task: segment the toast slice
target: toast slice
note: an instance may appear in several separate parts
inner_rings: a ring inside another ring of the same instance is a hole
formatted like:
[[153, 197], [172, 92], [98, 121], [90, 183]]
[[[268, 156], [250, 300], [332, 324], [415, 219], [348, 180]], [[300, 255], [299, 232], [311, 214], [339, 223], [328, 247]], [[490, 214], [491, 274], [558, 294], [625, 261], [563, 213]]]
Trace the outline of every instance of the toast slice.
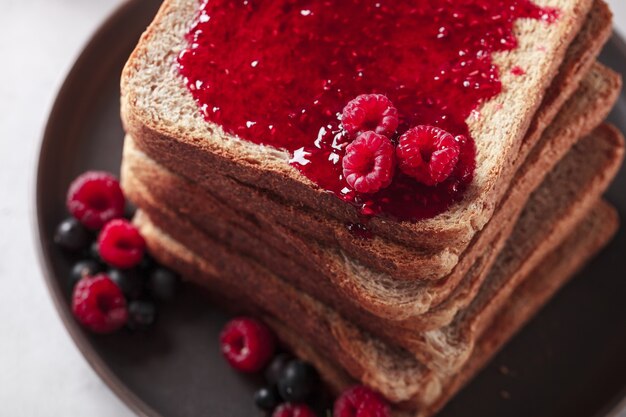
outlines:
[[[345, 305], [355, 310], [367, 312], [363, 320], [370, 323], [372, 316], [383, 317], [410, 331], [417, 331], [438, 328], [449, 323], [459, 309], [467, 305], [478, 289], [490, 265], [508, 236], [531, 191], [538, 186], [547, 172], [551, 170], [577, 139], [606, 116], [619, 90], [619, 76], [597, 65], [582, 84], [580, 90], [563, 110], [531, 155], [532, 165], [513, 182], [515, 187], [503, 202], [504, 207], [496, 211], [493, 224], [486, 227], [454, 271], [446, 280], [439, 282], [398, 282], [387, 276], [368, 270], [332, 247], [319, 245], [281, 226], [275, 221], [255, 215], [254, 206], [249, 210], [243, 210], [245, 200], [226, 200], [219, 197], [225, 188], [234, 189], [237, 185], [206, 190], [177, 175], [165, 171], [161, 166], [138, 151], [132, 138], [127, 138], [122, 169], [122, 182], [131, 198], [142, 198], [133, 194], [134, 186], [129, 182], [138, 181], [149, 186], [151, 194], [156, 201], [176, 201], [176, 207], [169, 207], [194, 220], [199, 227], [221, 239], [233, 241], [241, 251], [265, 264], [273, 264], [285, 278], [302, 277], [303, 285], [312, 282], [322, 286], [320, 277], [326, 277], [332, 284], [325, 283], [325, 292], [334, 294], [339, 290], [338, 300], [352, 300]], [[212, 220], [216, 215], [229, 221], [228, 227], [222, 228]], [[280, 210], [281, 205], [275, 205], [276, 217], [286, 217], [289, 213]], [[255, 240], [246, 235], [255, 230]], [[244, 192], [241, 197], [249, 199], [249, 194]], [[260, 239], [264, 244], [252, 244]]]
[[[159, 261], [178, 271], [191, 280], [207, 287], [223, 302], [232, 300], [230, 307], [238, 311], [264, 312], [268, 322], [299, 356], [314, 363], [336, 390], [352, 383], [348, 375], [380, 391], [400, 408], [413, 411], [402, 415], [430, 416], [446, 403], [532, 315], [564, 282], [606, 243], [617, 228], [617, 216], [613, 209], [603, 203], [598, 205], [586, 219], [555, 252], [546, 255], [543, 261], [529, 276], [499, 313], [478, 343], [474, 353], [461, 372], [452, 376], [439, 376], [425, 369], [401, 350], [385, 344], [359, 330], [309, 297], [298, 292], [262, 269], [255, 269], [252, 276], [244, 275], [246, 259], [222, 258], [219, 252], [209, 259], [203, 259], [164, 233], [140, 211], [136, 220], [146, 238], [151, 251]], [[237, 280], [247, 285], [236, 285], [222, 269], [225, 263], [237, 270]], [[277, 297], [289, 302], [276, 302]], [[277, 285], [265, 285], [275, 280]], [[298, 329], [296, 334], [290, 329]], [[341, 368], [332, 365], [339, 364]]]
[[[516, 246], [508, 245], [500, 256], [506, 259], [495, 264], [496, 277], [484, 271], [485, 284], [472, 289], [471, 299], [467, 294], [471, 292], [462, 286], [459, 291], [467, 300], [469, 307], [462, 309], [451, 324], [443, 328], [422, 333], [399, 328], [388, 321], [345, 310], [346, 300], [341, 299], [317, 275], [291, 269], [275, 256], [262, 264], [285, 280], [332, 307], [370, 332], [403, 347], [430, 368], [444, 376], [456, 372], [467, 359], [484, 327], [524, 276], [540, 262], [544, 254], [553, 250], [596, 201], [615, 175], [623, 157], [623, 140], [615, 129], [603, 125], [573, 148], [531, 198], [510, 239]], [[184, 194], [201, 195], [202, 191], [190, 186], [180, 189], [182, 193], [177, 193], [175, 188], [170, 189], [172, 198], [168, 200], [156, 199], [151, 193], [155, 184], [176, 183], [175, 175], [163, 171], [157, 182], [144, 183], [124, 180], [126, 194], [162, 229], [203, 258], [211, 258], [224, 235], [204, 234], [199, 230], [206, 230], [192, 220], [189, 213], [175, 211], [180, 206], [178, 196], [184, 199]], [[235, 254], [241, 252], [239, 244], [232, 242], [240, 240], [255, 248], [267, 247], [267, 244], [252, 234], [238, 239], [225, 239], [226, 243]], [[203, 213], [211, 213], [210, 222], [229, 229], [235, 226], [212, 209], [212, 202], [207, 199], [197, 210], [204, 209]], [[254, 224], [243, 224], [245, 230], [254, 231]], [[451, 304], [458, 304], [458, 300], [452, 300]]]
[[[406, 416], [427, 417], [435, 414], [444, 407], [447, 402], [479, 373], [495, 355], [549, 300], [574, 274], [606, 244], [615, 233], [618, 227], [617, 212], [606, 203], [600, 203], [586, 220], [568, 238], [565, 242], [545, 259], [536, 269], [532, 271], [512, 295], [509, 302], [501, 309], [476, 345], [473, 353], [461, 371], [449, 379], [439, 399], [432, 406], [413, 412], [395, 410], [394, 416]], [[299, 356], [314, 364], [320, 372], [328, 386], [338, 393], [355, 382], [344, 371], [322, 355], [281, 322], [267, 315], [265, 319], [284, 342], [294, 350]]]
[[[173, 67], [176, 58], [186, 44], [184, 36], [198, 8], [195, 0], [166, 0], [154, 21], [143, 36], [128, 62], [122, 76], [122, 115], [127, 132], [136, 139], [139, 147], [154, 159], [176, 172], [200, 177], [216, 171], [250, 186], [273, 193], [293, 205], [322, 211], [342, 222], [357, 223], [361, 219], [359, 210], [315, 185], [289, 164], [291, 155], [283, 150], [268, 146], [259, 146], [226, 133], [219, 125], [208, 123], [203, 119], [192, 97]], [[519, 46], [511, 51], [496, 54], [493, 61], [500, 69], [503, 92], [493, 99], [480, 105], [476, 114], [482, 115], [466, 121], [477, 148], [477, 167], [474, 178], [461, 203], [454, 205], [447, 211], [430, 219], [408, 222], [375, 217], [367, 224], [374, 234], [396, 241], [422, 248], [447, 248], [454, 253], [460, 253], [488, 221], [509, 184], [516, 169], [514, 162], [523, 150], [523, 139], [540, 104], [565, 55], [566, 49], [579, 31], [592, 4], [592, 0], [536, 0], [536, 4], [559, 8], [559, 18], [550, 24], [533, 19], [523, 19], [516, 22], [514, 30]], [[511, 70], [515, 66], [523, 66], [527, 73], [523, 76], [515, 76]]]
[[[231, 178], [218, 175], [189, 176], [182, 167], [177, 172], [205, 185], [228, 201], [237, 201], [242, 208], [248, 208], [257, 215], [262, 215], [299, 233], [341, 248], [347, 255], [365, 266], [387, 274], [396, 279], [436, 279], [445, 277], [458, 262], [461, 255], [447, 248], [433, 251], [401, 245], [375, 236], [371, 239], [356, 239], [343, 223], [322, 216], [316, 211], [307, 210], [300, 207], [292, 207], [268, 193], [262, 193]], [[611, 14], [606, 5], [597, 0], [583, 28], [569, 49], [558, 75], [548, 90], [546, 99], [535, 116], [523, 147], [536, 142], [534, 137], [540, 135], [544, 128], [548, 125], [587, 72], [595, 56], [610, 34], [611, 24]], [[526, 149], [519, 154], [528, 154]], [[522, 163], [521, 156], [516, 164]]]
[[[440, 279], [450, 273], [463, 254], [455, 253], [447, 248], [436, 251], [404, 246], [373, 235], [372, 239], [355, 239], [344, 223], [333, 220], [316, 212], [300, 207], [294, 207], [275, 197], [222, 175], [218, 172], [203, 176], [200, 180], [197, 176], [188, 176], [181, 167], [177, 172], [202, 184], [225, 201], [244, 210], [290, 229], [308, 239], [314, 239], [329, 246], [338, 247], [348, 256], [364, 266], [387, 274], [396, 279]], [[611, 14], [606, 4], [597, 1], [580, 33], [569, 48], [558, 75], [548, 90], [546, 98], [534, 118], [524, 146], [537, 141], [532, 138], [541, 134], [547, 124], [554, 119], [556, 112], [560, 109], [588, 71], [592, 62], [611, 32]], [[482, 241], [492, 241], [492, 236], [484, 236]]]

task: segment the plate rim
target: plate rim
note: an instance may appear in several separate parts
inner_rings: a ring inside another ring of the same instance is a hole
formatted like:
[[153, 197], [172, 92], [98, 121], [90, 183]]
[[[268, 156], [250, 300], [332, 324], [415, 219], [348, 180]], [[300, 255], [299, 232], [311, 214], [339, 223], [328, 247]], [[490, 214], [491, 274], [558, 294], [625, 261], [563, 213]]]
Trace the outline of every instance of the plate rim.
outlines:
[[141, 0], [126, 0], [119, 5], [102, 21], [84, 44], [69, 70], [66, 74], [60, 87], [55, 94], [52, 106], [48, 113], [44, 129], [37, 148], [36, 167], [34, 179], [34, 197], [31, 193], [31, 203], [34, 199], [34, 209], [30, 214], [31, 232], [35, 241], [35, 247], [39, 268], [44, 279], [47, 290], [52, 299], [56, 312], [74, 344], [88, 364], [96, 374], [122, 403], [134, 413], [140, 416], [153, 417], [161, 417], [159, 413], [136, 395], [112, 370], [97, 352], [86, 334], [71, 314], [66, 302], [62, 288], [58, 283], [50, 261], [52, 257], [49, 248], [44, 244], [45, 226], [42, 221], [43, 204], [40, 197], [43, 180], [42, 161], [48, 156], [47, 147], [50, 143], [53, 129], [53, 121], [61, 110], [62, 104], [71, 89], [70, 85], [80, 72], [89, 55], [93, 55], [94, 45], [101, 43], [115, 24], [141, 2]]
[[[40, 197], [43, 180], [42, 162], [47, 156], [47, 148], [51, 140], [53, 123], [71, 89], [71, 85], [89, 56], [93, 55], [94, 45], [101, 43], [111, 29], [119, 20], [142, 2], [141, 0], [125, 0], [112, 11], [98, 26], [83, 45], [79, 54], [74, 60], [70, 70], [66, 74], [60, 87], [56, 92], [51, 108], [48, 112], [44, 129], [38, 145], [33, 190], [31, 194], [31, 205], [33, 200], [35, 209], [31, 211], [30, 218], [31, 229], [40, 270], [56, 311], [72, 341], [94, 372], [130, 411], [140, 416], [153, 417], [163, 416], [135, 394], [112, 370], [98, 353], [86, 333], [73, 317], [67, 305], [63, 290], [58, 281], [52, 267], [50, 250], [44, 243], [43, 237], [46, 233], [45, 226], [42, 221], [42, 213], [45, 209]], [[621, 416], [626, 409], [626, 394], [616, 398], [609, 412], [600, 414], [604, 416]], [[619, 32], [613, 30], [609, 41], [613, 43], [626, 57], [626, 41]]]

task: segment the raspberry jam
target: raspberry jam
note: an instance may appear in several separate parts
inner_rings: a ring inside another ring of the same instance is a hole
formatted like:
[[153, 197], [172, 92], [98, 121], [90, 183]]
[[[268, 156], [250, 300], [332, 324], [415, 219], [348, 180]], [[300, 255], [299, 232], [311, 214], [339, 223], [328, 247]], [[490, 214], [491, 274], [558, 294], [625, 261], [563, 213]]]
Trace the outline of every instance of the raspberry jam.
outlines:
[[[528, 18], [550, 22], [557, 18], [557, 10], [539, 8], [529, 0], [274, 0], [204, 0], [186, 38], [189, 46], [179, 55], [178, 68], [206, 120], [222, 125], [227, 132], [253, 142], [287, 149], [292, 155], [291, 164], [322, 188], [359, 207], [364, 216], [377, 215], [412, 221], [435, 216], [461, 200], [475, 171], [475, 146], [469, 134], [466, 120], [480, 104], [499, 94], [502, 88], [498, 70], [491, 59], [494, 52], [514, 49], [518, 43], [511, 28], [517, 19]], [[397, 171], [390, 186], [374, 194], [360, 194], [350, 190], [342, 175], [341, 161], [345, 151], [346, 137], [339, 120], [343, 108], [350, 100], [363, 93], [380, 93], [390, 98], [399, 113], [398, 135], [419, 124], [437, 125], [455, 135], [464, 135], [469, 138], [461, 151], [459, 162], [450, 178], [435, 186], [425, 186]]]

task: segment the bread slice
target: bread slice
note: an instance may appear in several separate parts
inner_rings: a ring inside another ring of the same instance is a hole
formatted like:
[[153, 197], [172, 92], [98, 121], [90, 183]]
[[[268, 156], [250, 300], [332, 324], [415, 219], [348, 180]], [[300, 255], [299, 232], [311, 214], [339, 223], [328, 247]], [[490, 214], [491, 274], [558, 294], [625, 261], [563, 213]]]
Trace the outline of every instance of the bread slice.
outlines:
[[[425, 417], [433, 414], [439, 410], [490, 361], [493, 356], [520, 330], [523, 325], [531, 319], [572, 276], [578, 270], [610, 241], [619, 228], [619, 219], [615, 209], [602, 201], [565, 242], [552, 253], [548, 255], [540, 265], [532, 271], [512, 293], [507, 301], [498, 312], [494, 314], [494, 320], [486, 327], [471, 356], [462, 371], [451, 377], [444, 393], [434, 405], [418, 413], [418, 417]], [[572, 259], [579, 256], [583, 259]]]
[[[205, 286], [222, 300], [235, 300], [230, 306], [239, 311], [264, 312], [267, 321], [298, 355], [313, 362], [335, 389], [340, 389], [351, 383], [351, 379], [342, 369], [346, 369], [356, 379], [377, 389], [404, 410], [415, 410], [401, 415], [430, 416], [444, 405], [534, 313], [565, 281], [605, 244], [617, 228], [616, 212], [605, 204], [600, 204], [555, 252], [546, 255], [543, 261], [529, 276], [499, 313], [476, 347], [475, 352], [461, 372], [449, 377], [440, 377], [426, 370], [402, 351], [385, 344], [362, 332], [311, 298], [298, 292], [262, 269], [255, 269], [252, 276], [243, 275], [245, 259], [222, 258], [219, 251], [211, 259], [203, 259], [164, 233], [140, 211], [136, 220], [146, 238], [151, 251], [159, 261], [179, 271], [191, 280]], [[236, 282], [222, 272], [224, 262], [238, 273]]]
[[[497, 210], [492, 224], [487, 227], [463, 257], [461, 262], [450, 276], [443, 282], [398, 282], [387, 276], [368, 270], [331, 247], [320, 245], [281, 226], [277, 222], [256, 215], [252, 203], [252, 210], [243, 210], [245, 200], [228, 200], [220, 198], [222, 190], [236, 188], [237, 184], [224, 184], [216, 189], [206, 190], [175, 174], [169, 175], [159, 164], [148, 158], [135, 147], [133, 138], [127, 138], [122, 169], [122, 182], [132, 198], [142, 198], [133, 194], [134, 186], [129, 182], [138, 181], [149, 186], [151, 194], [156, 201], [176, 201], [176, 207], [170, 207], [194, 220], [198, 226], [221, 239], [233, 241], [240, 251], [266, 264], [272, 264], [284, 278], [295, 282], [299, 279], [305, 287], [312, 282], [324, 287], [324, 292], [335, 295], [335, 303], [345, 305], [341, 309], [348, 317], [361, 316], [363, 321], [372, 322], [372, 316], [384, 317], [411, 331], [438, 328], [450, 322], [457, 310], [468, 304], [478, 289], [490, 265], [505, 241], [530, 193], [572, 145], [576, 139], [602, 120], [608, 112], [619, 89], [619, 76], [597, 65], [583, 83], [580, 90], [567, 105], [531, 155], [532, 165], [513, 182], [515, 187], [502, 203], [508, 207]], [[226, 228], [212, 220], [216, 215], [229, 221]], [[274, 208], [277, 217], [290, 215], [277, 204]], [[243, 192], [242, 196], [252, 202], [262, 197]], [[319, 277], [326, 277], [333, 285], [321, 281]], [[264, 244], [253, 244], [259, 238]], [[251, 232], [257, 239], [248, 238]], [[461, 284], [461, 290], [454, 292]], [[352, 308], [356, 313], [348, 313]]]
[[[386, 274], [395, 279], [439, 279], [449, 274], [462, 256], [474, 256], [452, 252], [449, 248], [432, 251], [398, 244], [376, 236], [370, 239], [355, 239], [344, 223], [329, 218], [316, 211], [307, 210], [301, 207], [294, 207], [267, 193], [259, 192], [256, 188], [248, 186], [216, 172], [201, 177], [185, 175], [184, 168], [173, 170], [207, 187], [217, 196], [231, 205], [236, 206], [256, 217], [263, 217], [268, 221], [280, 224], [309, 239], [312, 238], [329, 246], [341, 248], [347, 257], [354, 259], [364, 266]], [[597, 1], [580, 33], [569, 48], [558, 75], [548, 90], [546, 99], [535, 116], [525, 142], [524, 147], [536, 142], [535, 136], [539, 136], [544, 129], [549, 124], [588, 71], [595, 57], [611, 32], [611, 13], [604, 3]], [[481, 241], [486, 242], [493, 239], [493, 232], [486, 231]], [[473, 249], [480, 251], [480, 245], [474, 245]], [[606, 102], [610, 101], [613, 96], [606, 96]], [[524, 160], [520, 157], [517, 166]], [[520, 154], [527, 154], [526, 150]]]
[[[225, 133], [220, 126], [205, 122], [173, 66], [174, 61], [184, 45], [184, 35], [197, 10], [196, 0], [166, 0], [154, 21], [143, 36], [128, 62], [122, 76], [122, 115], [126, 129], [137, 141], [139, 147], [156, 160], [175, 171], [200, 177], [215, 171], [261, 190], [272, 192], [294, 205], [322, 211], [343, 222], [359, 222], [359, 214], [357, 209], [314, 185], [289, 164], [290, 155], [285, 151], [267, 146], [258, 146]], [[496, 54], [494, 61], [500, 68], [503, 91], [499, 96], [481, 105], [477, 112], [482, 116], [466, 121], [477, 146], [477, 167], [474, 180], [461, 203], [454, 206], [448, 211], [431, 219], [414, 222], [400, 222], [382, 218], [373, 218], [368, 225], [375, 235], [419, 247], [448, 248], [454, 253], [460, 253], [478, 231], [488, 222], [514, 174], [516, 156], [524, 150], [523, 139], [550, 83], [556, 74], [569, 45], [579, 31], [592, 4], [592, 0], [539, 0], [538, 5], [558, 8], [561, 16], [552, 24], [534, 20], [520, 19], [515, 26], [519, 46], [512, 51]], [[521, 77], [513, 75], [510, 69], [516, 65], [524, 67], [527, 72]]]
[[[458, 291], [470, 306], [463, 310], [457, 298], [448, 303], [455, 305], [460, 311], [451, 324], [443, 328], [426, 332], [417, 332], [398, 327], [389, 321], [354, 313], [353, 309], [346, 309], [346, 300], [341, 299], [319, 276], [288, 267], [293, 263], [269, 252], [270, 256], [260, 262], [287, 281], [337, 310], [346, 318], [353, 320], [367, 330], [405, 348], [430, 368], [444, 376], [456, 372], [467, 359], [485, 324], [506, 300], [521, 278], [541, 261], [542, 256], [556, 247], [605, 189], [617, 171], [623, 156], [623, 141], [615, 129], [603, 126], [575, 147], [548, 177], [543, 185], [533, 195], [511, 237], [517, 245], [505, 249], [502, 255], [507, 261], [496, 262], [495, 270], [500, 272], [495, 277], [483, 270], [485, 283], [470, 290], [462, 285]], [[204, 235], [199, 229], [207, 230], [192, 220], [199, 217], [177, 211], [186, 195], [202, 195], [202, 189], [178, 182], [176, 176], [162, 169], [161, 175], [146, 183], [124, 179], [125, 192], [151, 219], [170, 235], [202, 257], [213, 257], [217, 246], [222, 238], [234, 253], [241, 253], [241, 242], [254, 248], [268, 248], [266, 243], [253, 234], [255, 226], [242, 219], [240, 226], [252, 233], [235, 239], [219, 234]], [[210, 215], [210, 222], [227, 230], [238, 227], [222, 217], [209, 198], [204, 198], [204, 204], [194, 208]], [[170, 199], [155, 198], [151, 190], [158, 188], [153, 184], [175, 184], [182, 188], [170, 187]], [[231, 237], [237, 232], [231, 231]]]
[[[541, 308], [574, 274], [589, 259], [607, 243], [618, 227], [617, 212], [605, 203], [600, 203], [582, 225], [580, 225], [556, 251], [552, 253], [535, 269], [529, 275], [511, 296], [510, 300], [497, 314], [494, 321], [488, 328], [478, 342], [472, 355], [462, 370], [448, 381], [442, 395], [433, 405], [417, 411], [417, 417], [427, 417], [433, 415], [444, 407], [446, 403], [472, 379], [491, 359]], [[279, 321], [269, 316], [265, 318], [277, 334], [302, 357], [314, 364], [319, 369], [328, 385], [338, 392], [354, 383], [344, 371], [299, 338], [296, 334]], [[408, 416], [416, 413], [395, 411], [394, 416]]]

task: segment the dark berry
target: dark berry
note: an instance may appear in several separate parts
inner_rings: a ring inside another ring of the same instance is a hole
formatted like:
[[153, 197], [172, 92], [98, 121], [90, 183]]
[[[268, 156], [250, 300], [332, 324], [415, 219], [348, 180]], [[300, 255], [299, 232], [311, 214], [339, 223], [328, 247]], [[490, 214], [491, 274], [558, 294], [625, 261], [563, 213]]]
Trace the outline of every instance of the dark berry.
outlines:
[[75, 284], [83, 278], [92, 277], [103, 271], [102, 270], [102, 265], [94, 260], [83, 260], [76, 263], [73, 267], [70, 273], [70, 284], [72, 289]]
[[275, 387], [263, 387], [256, 391], [254, 395], [254, 399], [255, 403], [259, 409], [266, 411], [272, 411], [280, 402], [280, 398], [277, 392]]
[[140, 262], [138, 267], [140, 271], [144, 276], [148, 277], [154, 268], [156, 268], [157, 264], [156, 262], [149, 253], [145, 252], [143, 257], [141, 261]]
[[54, 242], [62, 248], [69, 251], [74, 252], [81, 250], [87, 247], [91, 240], [90, 234], [83, 226], [80, 222], [73, 218], [69, 218], [61, 222], [57, 228], [54, 238]]
[[364, 386], [359, 385], [348, 389], [335, 401], [333, 413], [333, 417], [390, 417], [391, 413], [389, 405], [379, 394]]
[[106, 224], [100, 233], [98, 240], [99, 252], [101, 258], [109, 264], [115, 267], [125, 269], [138, 265], [144, 255], [146, 244], [144, 239], [141, 235], [136, 227], [126, 220], [122, 219], [115, 219]]
[[93, 242], [92, 243], [89, 248], [89, 256], [94, 260], [98, 262], [104, 262], [100, 256], [99, 251], [99, 246], [97, 240]]
[[128, 306], [128, 321], [127, 326], [133, 330], [144, 330], [152, 326], [155, 322], [157, 313], [156, 306], [152, 302], [144, 300], [136, 300], [130, 302]]
[[81, 175], [72, 182], [69, 188], [66, 201], [69, 212], [83, 224], [87, 228], [93, 230], [99, 229], [112, 219], [123, 217], [125, 204], [125, 199], [118, 180], [112, 175], [106, 172], [90, 171]]
[[280, 353], [274, 357], [270, 363], [267, 367], [265, 371], [265, 378], [268, 384], [273, 385], [277, 384], [286, 366], [290, 362], [294, 359], [292, 355], [285, 353]]
[[348, 185], [357, 192], [364, 193], [374, 193], [389, 186], [393, 179], [395, 167], [395, 160], [394, 147], [387, 137], [369, 131], [362, 134], [355, 140], [346, 147], [346, 152], [342, 161], [343, 174]]
[[147, 285], [153, 297], [158, 300], [168, 301], [174, 298], [177, 288], [179, 279], [177, 275], [169, 269], [162, 267], [156, 267], [149, 275]]
[[269, 361], [274, 354], [275, 346], [275, 339], [273, 334], [266, 325], [254, 319], [248, 318], [236, 318], [227, 323], [220, 335], [220, 341], [222, 353], [233, 368], [243, 372], [256, 372], [261, 370]]
[[299, 359], [295, 359], [288, 363], [284, 369], [278, 383], [278, 389], [281, 396], [284, 400], [291, 402], [305, 402], [315, 391], [319, 382], [319, 377], [313, 366]]
[[341, 120], [343, 128], [352, 138], [367, 131], [372, 131], [378, 134], [389, 137], [394, 134], [398, 126], [398, 112], [391, 102], [386, 96], [379, 94], [363, 94], [350, 101], [343, 109]]
[[441, 128], [420, 125], [409, 130], [400, 137], [396, 153], [400, 170], [407, 175], [414, 178], [419, 182], [429, 186], [433, 186], [446, 180], [452, 173], [458, 162], [462, 142], [466, 139], [462, 136], [455, 137]]
[[112, 281], [119, 287], [127, 298], [132, 299], [137, 299], [142, 295], [144, 287], [143, 279], [136, 268], [131, 268], [122, 270], [118, 269], [110, 269], [107, 274]]
[[120, 328], [127, 322], [128, 316], [128, 311], [125, 298], [119, 287], [104, 274], [94, 276], [81, 279], [74, 288], [72, 299], [72, 310], [74, 315], [79, 322], [88, 329], [96, 333], [110, 333]]
[[124, 217], [129, 220], [132, 220], [134, 217], [137, 210], [137, 209], [134, 205], [129, 202], [127, 202], [125, 206], [124, 213]]
[[307, 406], [303, 404], [295, 404], [288, 403], [280, 405], [276, 408], [271, 417], [315, 417], [315, 413]]

